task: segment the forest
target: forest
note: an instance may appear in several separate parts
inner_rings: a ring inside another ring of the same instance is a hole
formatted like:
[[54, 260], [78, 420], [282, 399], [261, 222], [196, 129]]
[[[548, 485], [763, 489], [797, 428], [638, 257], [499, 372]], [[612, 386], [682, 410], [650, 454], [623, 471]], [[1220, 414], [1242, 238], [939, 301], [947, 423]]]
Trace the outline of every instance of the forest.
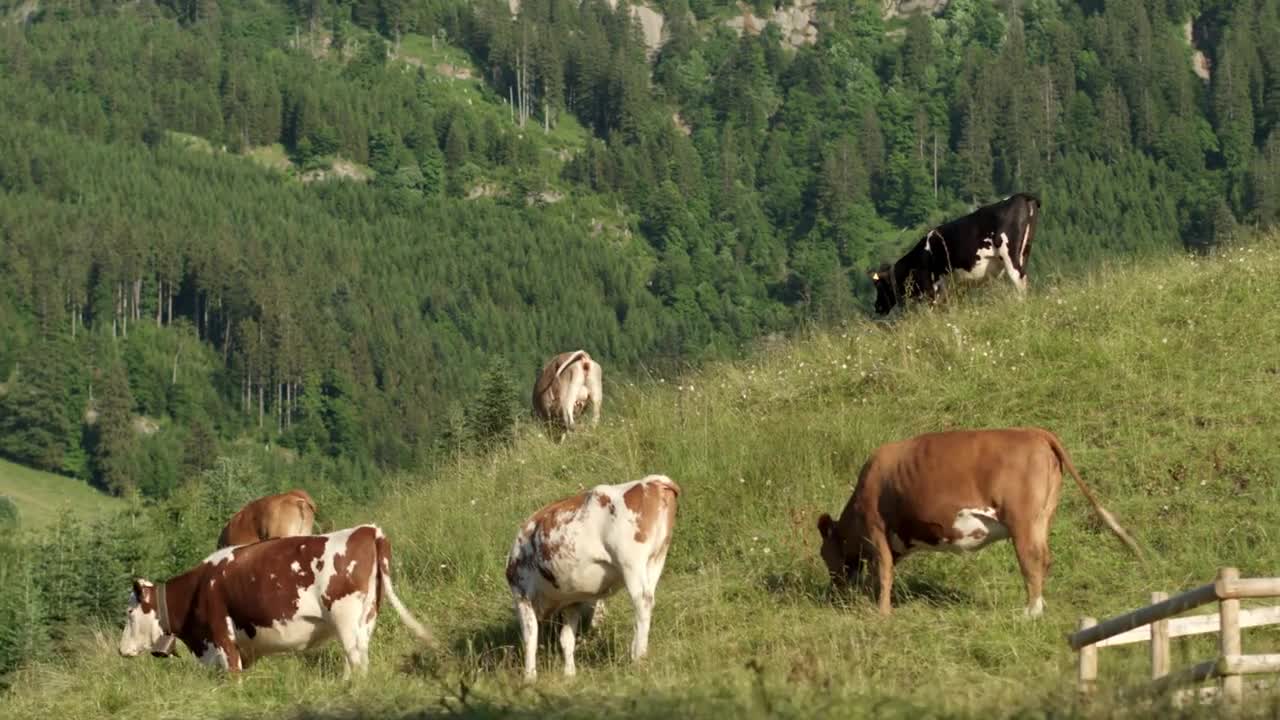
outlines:
[[[1045, 204], [1031, 273], [1072, 272], [1112, 256], [1213, 247], [1280, 218], [1280, 4], [1274, 0], [952, 1], [933, 14], [885, 18], [881, 3], [825, 0], [816, 6], [816, 42], [792, 46], [773, 24], [740, 33], [724, 22], [739, 11], [722, 0], [664, 0], [651, 6], [666, 19], [661, 48], [648, 47], [626, 1], [523, 0], [515, 17], [507, 0], [83, 0], [55, 3], [0, 0], [0, 418], [0, 456], [79, 478], [116, 495], [167, 499], [236, 448], [255, 446], [307, 462], [352, 492], [365, 492], [379, 475], [502, 438], [519, 412], [538, 365], [555, 352], [582, 346], [602, 360], [613, 379], [739, 353], [755, 338], [867, 312], [866, 267], [899, 254], [927, 227], [1015, 191], [1035, 192]], [[453, 82], [459, 63], [475, 74]]]

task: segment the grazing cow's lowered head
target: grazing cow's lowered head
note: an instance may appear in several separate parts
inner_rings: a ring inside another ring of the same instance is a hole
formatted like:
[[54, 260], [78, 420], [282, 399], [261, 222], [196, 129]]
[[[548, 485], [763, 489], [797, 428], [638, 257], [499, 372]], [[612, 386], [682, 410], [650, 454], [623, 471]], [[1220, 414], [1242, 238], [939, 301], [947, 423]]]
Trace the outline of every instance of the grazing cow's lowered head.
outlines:
[[864, 562], [878, 570], [880, 612], [888, 615], [895, 562], [919, 550], [958, 552], [977, 551], [999, 540], [1012, 539], [1027, 589], [1026, 613], [1032, 617], [1043, 613], [1043, 584], [1051, 563], [1048, 542], [1050, 525], [1059, 500], [1063, 471], [1069, 472], [1095, 512], [1110, 529], [1141, 558], [1141, 550], [1083, 482], [1056, 436], [1040, 427], [929, 433], [878, 447], [862, 467], [855, 490], [837, 521], [824, 512], [816, 524], [822, 538], [820, 554], [837, 591], [862, 580]]
[[635, 631], [630, 654], [635, 661], [646, 655], [656, 587], [663, 570], [673, 530], [680, 488], [664, 475], [650, 475], [640, 480], [617, 485], [599, 485], [585, 492], [543, 507], [524, 522], [509, 553], [506, 573], [523, 639], [525, 678], [535, 678], [538, 623], [559, 615], [563, 623], [560, 633], [565, 675], [575, 675], [574, 651], [576, 630], [581, 619], [594, 617], [597, 603], [620, 587], [625, 587], [635, 608]]
[[155, 656], [166, 656], [171, 654], [172, 638], [166, 634], [162, 627], [156, 586], [149, 581], [135, 578], [128, 601], [125, 626], [119, 645], [119, 654], [125, 657], [132, 657], [149, 650]]
[[310, 535], [314, 530], [315, 503], [306, 491], [295, 489], [284, 493], [259, 498], [247, 504], [230, 519], [221, 532], [218, 541], [218, 548], [252, 543], [275, 538], [305, 535]]
[[335, 637], [341, 642], [347, 661], [345, 676], [367, 672], [369, 645], [382, 599], [388, 599], [404, 624], [422, 643], [433, 644], [430, 634], [405, 608], [392, 587], [390, 571], [391, 543], [376, 525], [364, 525], [328, 534], [280, 538], [217, 550], [191, 570], [159, 584], [140, 579], [134, 580], [118, 652], [128, 658], [149, 650], [156, 655], [170, 655], [175, 640], [180, 640], [201, 662], [235, 673], [247, 668], [258, 658], [270, 654], [307, 650]]
[[532, 395], [533, 414], [538, 419], [558, 428], [560, 432], [558, 439], [562, 441], [568, 431], [575, 429], [577, 420], [590, 404], [592, 409], [591, 423], [593, 427], [598, 424], [603, 397], [602, 382], [602, 366], [583, 350], [558, 354], [549, 360], [541, 370], [536, 380]]
[[876, 292], [875, 309], [878, 314], [886, 314], [897, 304], [899, 296], [899, 285], [896, 281], [894, 275], [895, 266], [888, 263], [882, 263], [880, 267], [870, 270], [869, 274]]
[[875, 311], [882, 315], [904, 301], [922, 296], [934, 303], [951, 278], [967, 282], [978, 282], [1007, 273], [1022, 298], [1028, 286], [1027, 264], [1039, 217], [1040, 200], [1035, 196], [1027, 193], [1016, 193], [1001, 201], [977, 208], [969, 214], [930, 229], [895, 263], [871, 270], [869, 274], [876, 288]]

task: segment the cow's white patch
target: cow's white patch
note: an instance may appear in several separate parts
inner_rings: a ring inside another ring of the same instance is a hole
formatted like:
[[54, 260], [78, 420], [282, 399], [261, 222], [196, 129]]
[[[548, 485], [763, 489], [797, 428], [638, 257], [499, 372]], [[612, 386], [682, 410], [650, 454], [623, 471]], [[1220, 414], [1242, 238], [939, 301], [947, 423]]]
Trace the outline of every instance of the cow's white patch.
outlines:
[[290, 565], [290, 569], [294, 572], [298, 574], [302, 574], [302, 569], [300, 565], [297, 561], [293, 561]]
[[1020, 262], [1025, 272], [1029, 250], [1029, 244], [1028, 244], [1031, 227], [1029, 222], [1024, 230], [1024, 234], [1020, 251]]
[[215, 585], [215, 578], [211, 578], [209, 581], [209, 585], [210, 589], [213, 589]]
[[228, 637], [232, 638], [236, 638], [236, 633], [235, 629], [234, 624], [230, 616], [226, 616], [225, 620]]
[[226, 653], [214, 643], [207, 643], [204, 650], [199, 659], [204, 664], [218, 667], [224, 670], [229, 669], [229, 662]]
[[967, 281], [977, 281], [985, 278], [994, 271], [998, 271], [999, 266], [992, 261], [999, 254], [992, 246], [992, 239], [984, 239], [983, 245], [979, 246], [975, 253], [975, 258], [972, 268], [968, 270], [961, 268], [954, 268], [954, 273], [961, 279]]
[[238, 548], [238, 546], [230, 546], [216, 551], [205, 558], [204, 562], [209, 564], [215, 566], [223, 562], [231, 561], [234, 557], [234, 553]]
[[351, 560], [347, 565], [346, 572], [348, 575], [352, 574], [356, 565], [357, 564], [355, 560]]
[[961, 509], [957, 514], [952, 526], [956, 532], [960, 534], [959, 538], [943, 544], [948, 549], [959, 551], [976, 551], [995, 541], [1007, 539], [1009, 535], [1008, 528], [998, 520], [996, 509], [990, 507]]
[[276, 574], [274, 573], [270, 573], [269, 575], [269, 579], [272, 580], [273, 580], [276, 578]]

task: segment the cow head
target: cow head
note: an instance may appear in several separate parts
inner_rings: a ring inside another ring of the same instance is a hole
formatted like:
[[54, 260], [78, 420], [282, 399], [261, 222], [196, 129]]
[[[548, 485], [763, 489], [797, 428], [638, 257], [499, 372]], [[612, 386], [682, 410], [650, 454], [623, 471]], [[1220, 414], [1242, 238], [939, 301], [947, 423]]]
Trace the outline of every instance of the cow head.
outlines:
[[822, 538], [820, 553], [834, 585], [839, 589], [843, 589], [850, 579], [845, 557], [843, 540], [838, 526], [828, 513], [824, 513], [818, 518], [817, 526]]
[[887, 313], [897, 304], [897, 295], [893, 275], [894, 268], [887, 263], [868, 272], [876, 291], [875, 309], [877, 313], [882, 315]]
[[157, 602], [158, 590], [154, 584], [144, 579], [134, 579], [128, 602], [125, 625], [120, 639], [119, 652], [124, 657], [133, 657], [146, 650], [157, 651], [165, 655], [169, 654], [168, 648], [172, 646], [172, 638], [163, 631], [159, 617], [159, 611]]

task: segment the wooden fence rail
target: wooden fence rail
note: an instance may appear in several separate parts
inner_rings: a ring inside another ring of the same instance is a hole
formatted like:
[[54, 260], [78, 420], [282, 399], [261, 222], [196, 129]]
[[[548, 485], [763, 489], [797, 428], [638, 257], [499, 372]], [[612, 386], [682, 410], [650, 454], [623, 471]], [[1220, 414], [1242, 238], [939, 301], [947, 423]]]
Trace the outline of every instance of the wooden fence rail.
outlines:
[[[1268, 598], [1280, 596], [1280, 578], [1241, 579], [1237, 568], [1220, 568], [1215, 581], [1171, 598], [1162, 592], [1152, 593], [1150, 605], [1099, 623], [1092, 617], [1081, 618], [1078, 630], [1067, 637], [1068, 645], [1078, 653], [1078, 683], [1082, 692], [1091, 693], [1096, 687], [1099, 648], [1142, 642], [1151, 643], [1151, 674], [1154, 688], [1163, 691], [1213, 678], [1220, 678], [1220, 694], [1228, 703], [1241, 703], [1243, 694], [1243, 675], [1280, 673], [1280, 654], [1243, 655], [1241, 639], [1241, 628], [1280, 624], [1280, 605], [1240, 610], [1240, 598]], [[1219, 632], [1219, 653], [1216, 658], [1176, 671], [1170, 670], [1170, 638]], [[1176, 618], [1172, 616], [1215, 601], [1220, 605], [1217, 613]]]

